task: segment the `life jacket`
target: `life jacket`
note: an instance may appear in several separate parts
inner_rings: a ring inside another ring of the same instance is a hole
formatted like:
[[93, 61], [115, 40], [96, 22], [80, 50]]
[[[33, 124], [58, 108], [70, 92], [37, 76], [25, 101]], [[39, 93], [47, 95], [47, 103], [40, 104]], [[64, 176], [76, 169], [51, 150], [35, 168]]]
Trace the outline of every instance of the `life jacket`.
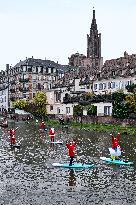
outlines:
[[74, 144], [66, 144], [66, 145], [69, 150], [69, 155], [70, 157], [74, 157], [75, 155], [75, 149], [76, 145]]

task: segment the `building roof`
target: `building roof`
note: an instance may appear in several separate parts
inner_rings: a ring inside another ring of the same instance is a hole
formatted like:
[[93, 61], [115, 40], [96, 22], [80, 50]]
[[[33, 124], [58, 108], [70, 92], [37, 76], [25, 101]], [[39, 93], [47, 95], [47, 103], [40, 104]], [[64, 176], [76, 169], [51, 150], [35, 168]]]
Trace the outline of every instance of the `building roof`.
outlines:
[[23, 61], [20, 60], [20, 62], [16, 64], [13, 68], [19, 67], [23, 65], [34, 66], [34, 67], [39, 66], [43, 66], [45, 68], [50, 68], [48, 67], [53, 68], [54, 68], [58, 69], [59, 73], [62, 73], [68, 70], [70, 66], [68, 65], [62, 65], [50, 60], [34, 59], [33, 57], [31, 58], [27, 58]]

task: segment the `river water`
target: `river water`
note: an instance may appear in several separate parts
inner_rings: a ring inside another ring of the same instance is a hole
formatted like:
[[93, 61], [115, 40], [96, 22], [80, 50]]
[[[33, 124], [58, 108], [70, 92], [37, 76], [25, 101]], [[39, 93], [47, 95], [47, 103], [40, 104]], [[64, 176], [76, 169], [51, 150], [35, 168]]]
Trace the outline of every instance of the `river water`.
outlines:
[[[90, 169], [74, 169], [56, 168], [52, 166], [52, 163], [57, 162], [63, 163], [64, 162], [68, 162], [67, 149], [64, 145], [50, 145], [48, 142], [49, 138], [47, 133], [40, 133], [37, 126], [34, 121], [27, 125], [25, 122], [16, 122], [15, 125], [19, 127], [16, 134], [17, 140], [21, 145], [20, 149], [11, 150], [9, 143], [9, 139], [7, 129], [1, 129], [0, 146], [0, 205], [70, 205], [130, 205], [136, 205], [136, 199], [136, 136], [121, 135], [120, 143], [123, 148], [123, 158], [127, 158], [132, 161], [134, 161], [134, 166], [120, 166], [108, 164], [100, 160], [100, 156], [109, 156], [108, 147], [111, 147], [111, 139], [108, 133], [91, 133], [86, 131], [64, 130], [62, 136], [60, 136], [61, 130], [57, 130], [56, 139], [62, 139], [65, 143], [68, 139], [77, 138], [77, 156], [76, 161], [78, 162], [95, 163], [94, 167]], [[9, 123], [9, 128], [13, 124]]]

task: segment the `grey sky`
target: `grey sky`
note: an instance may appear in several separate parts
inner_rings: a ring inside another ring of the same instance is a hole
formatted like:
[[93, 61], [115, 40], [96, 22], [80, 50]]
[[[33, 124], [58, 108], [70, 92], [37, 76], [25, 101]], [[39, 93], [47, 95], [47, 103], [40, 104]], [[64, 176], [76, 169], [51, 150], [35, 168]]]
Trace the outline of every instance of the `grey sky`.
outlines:
[[27, 57], [35, 56], [34, 58], [48, 59], [56, 61], [62, 64], [68, 64], [68, 57], [77, 51], [86, 55], [87, 41], [86, 36], [89, 32], [91, 24], [93, 5], [96, 11], [96, 18], [99, 32], [102, 34], [102, 55], [105, 61], [107, 59], [117, 58], [123, 56], [123, 52], [126, 50], [129, 54], [136, 53], [136, 29], [135, 25], [136, 15], [136, 0], [0, 0], [0, 69], [5, 69], [6, 62], [13, 66], [21, 60], [23, 60]]

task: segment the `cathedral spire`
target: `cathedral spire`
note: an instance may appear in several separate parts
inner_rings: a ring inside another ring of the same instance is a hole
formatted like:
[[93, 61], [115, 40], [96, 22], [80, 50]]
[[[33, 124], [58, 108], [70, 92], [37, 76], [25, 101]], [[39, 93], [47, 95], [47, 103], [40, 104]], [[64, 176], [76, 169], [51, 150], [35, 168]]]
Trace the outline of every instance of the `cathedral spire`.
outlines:
[[93, 6], [93, 19], [95, 19], [95, 11]]
[[98, 34], [97, 25], [95, 17], [95, 11], [93, 6], [93, 17], [90, 30], [90, 34], [88, 35], [87, 36], [87, 57], [90, 58], [101, 58], [101, 34]]

